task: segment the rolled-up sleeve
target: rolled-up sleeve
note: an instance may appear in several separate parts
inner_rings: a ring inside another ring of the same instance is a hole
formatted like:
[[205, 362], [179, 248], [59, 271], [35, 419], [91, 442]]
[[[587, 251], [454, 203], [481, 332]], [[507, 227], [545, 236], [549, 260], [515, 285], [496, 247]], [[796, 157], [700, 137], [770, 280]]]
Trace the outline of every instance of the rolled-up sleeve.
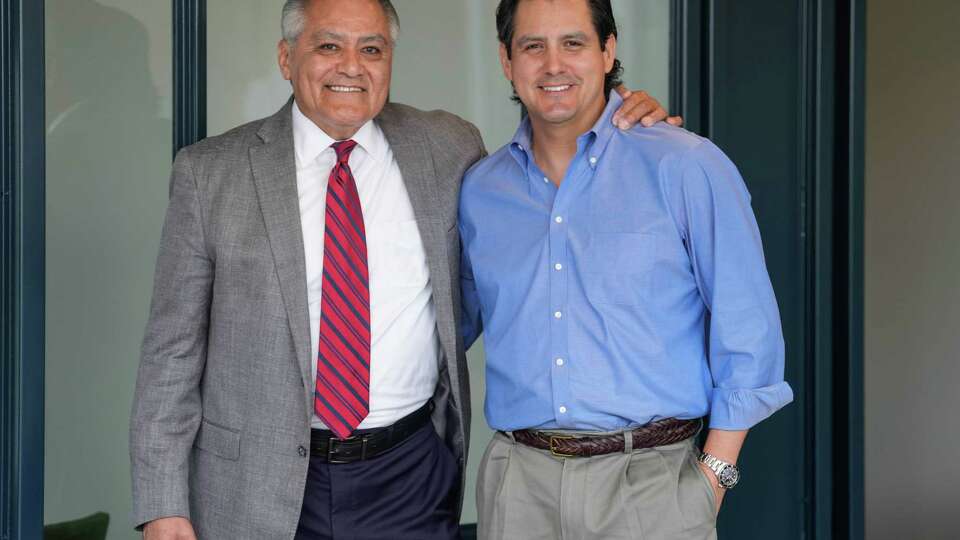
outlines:
[[793, 400], [793, 392], [784, 378], [785, 348], [777, 303], [764, 261], [762, 241], [746, 187], [734, 164], [712, 143], [704, 141], [675, 162], [681, 176], [678, 215], [700, 294], [709, 312], [709, 364], [713, 385], [710, 407], [710, 428], [725, 430], [747, 430]]

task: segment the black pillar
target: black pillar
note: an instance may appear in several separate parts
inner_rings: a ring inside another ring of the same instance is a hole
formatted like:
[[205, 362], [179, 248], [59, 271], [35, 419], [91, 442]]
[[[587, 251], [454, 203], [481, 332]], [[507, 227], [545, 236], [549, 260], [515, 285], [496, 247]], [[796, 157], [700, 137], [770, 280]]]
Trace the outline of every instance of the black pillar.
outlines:
[[795, 402], [752, 430], [742, 455], [743, 483], [726, 498], [719, 522], [720, 538], [820, 539], [863, 538], [862, 271], [864, 0], [674, 0], [672, 97], [677, 111], [687, 117], [687, 127], [713, 139], [739, 167], [748, 185], [763, 237], [767, 262], [779, 302], [787, 350], [787, 379], [795, 391]]
[[0, 7], [0, 62], [3, 103], [0, 113], [0, 144], [2, 175], [0, 190], [0, 324], [0, 484], [0, 539], [41, 538], [43, 513], [43, 430], [44, 414], [43, 367], [44, 341], [44, 153], [45, 133], [44, 110], [44, 2], [31, 0], [2, 0]]
[[192, 144], [206, 137], [206, 12], [206, 0], [172, 0], [173, 18], [173, 93], [174, 97], [173, 142], [173, 150], [174, 154], [185, 146]]

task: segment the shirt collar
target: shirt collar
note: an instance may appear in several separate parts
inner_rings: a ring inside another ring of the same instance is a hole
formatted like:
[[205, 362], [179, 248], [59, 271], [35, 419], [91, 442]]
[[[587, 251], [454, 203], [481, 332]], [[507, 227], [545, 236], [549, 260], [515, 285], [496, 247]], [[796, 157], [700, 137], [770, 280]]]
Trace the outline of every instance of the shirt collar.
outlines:
[[530, 120], [528, 115], [524, 114], [520, 124], [514, 136], [509, 145], [511, 153], [514, 157], [522, 166], [526, 166], [526, 160], [527, 152], [530, 151], [532, 138], [532, 130]]
[[[325, 151], [329, 149], [336, 140], [332, 138], [302, 113], [295, 101], [292, 110], [295, 154], [298, 168], [302, 168], [312, 163]], [[388, 144], [382, 132], [373, 120], [369, 120], [351, 137], [364, 152], [378, 161], [383, 161], [387, 154]]]
[[[595, 137], [592, 145], [590, 151], [591, 156], [599, 158], [603, 153], [613, 134], [620, 130], [612, 122], [613, 114], [623, 105], [623, 100], [616, 90], [611, 90], [609, 95], [607, 104], [601, 116], [588, 133], [592, 133]], [[585, 137], [581, 136], [578, 140], [579, 143]]]
[[[578, 154], [588, 148], [592, 157], [598, 157], [602, 154], [613, 135], [619, 129], [611, 123], [613, 115], [623, 105], [623, 100], [615, 90], [611, 90], [607, 104], [601, 116], [591, 129], [578, 137]], [[527, 157], [532, 145], [532, 130], [529, 117], [525, 115], [518, 128], [510, 144], [511, 153], [521, 166], [525, 166]]]

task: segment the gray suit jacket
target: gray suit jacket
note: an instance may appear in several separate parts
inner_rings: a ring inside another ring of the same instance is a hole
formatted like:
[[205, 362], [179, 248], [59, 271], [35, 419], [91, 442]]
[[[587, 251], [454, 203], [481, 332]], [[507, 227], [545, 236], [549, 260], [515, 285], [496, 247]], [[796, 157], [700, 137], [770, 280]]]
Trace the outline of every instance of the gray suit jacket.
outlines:
[[[157, 265], [151, 312], [143, 344], [130, 430], [134, 521], [138, 526], [162, 516], [188, 516], [201, 539], [291, 539], [297, 526], [308, 468], [313, 385], [305, 264], [297, 190], [290, 102], [274, 115], [182, 149], [173, 166], [169, 202]], [[443, 356], [433, 418], [437, 431], [460, 462], [462, 490], [470, 421], [469, 385], [462, 340], [458, 332], [460, 313], [459, 276], [460, 247], [456, 222], [461, 177], [485, 153], [477, 128], [448, 112], [427, 112], [389, 103], [377, 118], [399, 164], [412, 203], [427, 256]]]

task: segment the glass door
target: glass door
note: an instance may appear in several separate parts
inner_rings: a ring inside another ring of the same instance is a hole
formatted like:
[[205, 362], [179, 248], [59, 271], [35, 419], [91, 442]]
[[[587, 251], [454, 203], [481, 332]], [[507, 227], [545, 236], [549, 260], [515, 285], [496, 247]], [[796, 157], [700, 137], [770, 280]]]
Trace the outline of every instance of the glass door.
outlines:
[[45, 0], [46, 121], [46, 314], [44, 523], [70, 521], [101, 512], [110, 516], [108, 539], [139, 538], [128, 521], [131, 512], [128, 443], [128, 425], [141, 342], [148, 312], [154, 266], [167, 197], [172, 138], [171, 103], [171, 3], [152, 0]]

